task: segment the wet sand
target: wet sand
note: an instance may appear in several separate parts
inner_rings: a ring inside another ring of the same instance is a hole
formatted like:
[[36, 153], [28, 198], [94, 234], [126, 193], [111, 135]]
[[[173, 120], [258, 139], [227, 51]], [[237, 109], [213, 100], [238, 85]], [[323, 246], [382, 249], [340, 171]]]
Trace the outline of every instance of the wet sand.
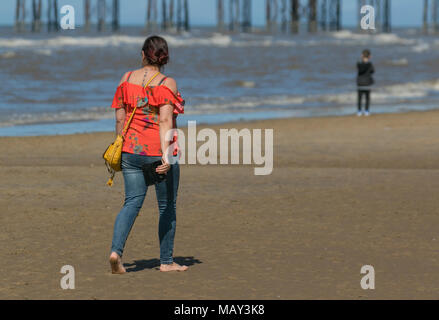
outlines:
[[[108, 260], [114, 220], [123, 203], [123, 182], [119, 173], [112, 188], [106, 187], [107, 173], [100, 155], [113, 138], [113, 133], [83, 134], [64, 136], [0, 138], [0, 206], [1, 210], [0, 237], [0, 299], [385, 299], [439, 299], [439, 223], [438, 206], [439, 174], [439, 111], [399, 114], [375, 115], [368, 118], [341, 117], [272, 120], [217, 126], [213, 128], [274, 128], [274, 170], [270, 176], [254, 176], [253, 165], [184, 165], [181, 169], [181, 187], [178, 200], [175, 261], [191, 265], [185, 273], [162, 273], [157, 270], [159, 254], [157, 231], [158, 213], [154, 190], [150, 189], [127, 243], [123, 260], [128, 273], [124, 275], [111, 275]], [[60, 289], [61, 270], [62, 265], [72, 265], [76, 272], [76, 290]], [[375, 267], [375, 290], [362, 290], [360, 269], [364, 264]]]

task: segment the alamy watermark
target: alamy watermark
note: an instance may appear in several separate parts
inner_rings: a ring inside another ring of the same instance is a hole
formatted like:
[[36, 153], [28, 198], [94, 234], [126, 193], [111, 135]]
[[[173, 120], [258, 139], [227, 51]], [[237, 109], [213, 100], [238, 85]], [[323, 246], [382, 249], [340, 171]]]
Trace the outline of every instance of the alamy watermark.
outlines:
[[74, 29], [75, 29], [75, 10], [73, 6], [69, 5], [65, 5], [60, 8], [60, 12], [63, 16], [61, 18], [60, 22], [60, 26], [63, 30]]
[[373, 266], [369, 265], [363, 265], [360, 271], [361, 274], [365, 274], [361, 279], [360, 284], [362, 289], [365, 290], [374, 290], [375, 288], [375, 270]]
[[[273, 169], [273, 129], [252, 129], [244, 128], [239, 130], [235, 128], [219, 130], [219, 137], [215, 130], [208, 128], [204, 128], [197, 132], [196, 121], [188, 121], [187, 138], [183, 131], [179, 129], [172, 129], [168, 131], [165, 139], [171, 143], [176, 135], [179, 138], [169, 146], [165, 153], [170, 164], [178, 163], [183, 164], [199, 164], [203, 165], [212, 164], [220, 164], [224, 165], [229, 164], [235, 165], [240, 164], [254, 164], [258, 166], [254, 168], [254, 175], [268, 175], [272, 173]], [[177, 149], [179, 157], [171, 157]], [[198, 142], [203, 143], [197, 148]]]
[[75, 289], [75, 271], [73, 266], [69, 265], [63, 265], [60, 271], [61, 274], [66, 274], [61, 278], [60, 283], [61, 288], [65, 290], [70, 289]]
[[361, 19], [360, 24], [361, 28], [364, 30], [375, 30], [375, 9], [373, 6], [369, 5], [365, 5], [361, 7], [360, 13], [364, 15]]

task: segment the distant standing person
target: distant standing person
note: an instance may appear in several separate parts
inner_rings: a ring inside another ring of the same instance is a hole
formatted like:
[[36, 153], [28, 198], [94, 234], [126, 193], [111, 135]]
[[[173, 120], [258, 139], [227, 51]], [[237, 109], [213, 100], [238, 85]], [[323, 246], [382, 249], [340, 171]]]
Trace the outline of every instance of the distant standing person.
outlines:
[[363, 115], [362, 108], [362, 97], [365, 96], [365, 106], [364, 115], [369, 116], [370, 114], [369, 109], [370, 103], [370, 99], [371, 87], [374, 83], [374, 80], [372, 76], [375, 70], [373, 65], [371, 61], [371, 55], [370, 51], [366, 49], [362, 51], [361, 61], [357, 63], [357, 68], [358, 72], [357, 77], [358, 101], [358, 110], [357, 115], [359, 116]]

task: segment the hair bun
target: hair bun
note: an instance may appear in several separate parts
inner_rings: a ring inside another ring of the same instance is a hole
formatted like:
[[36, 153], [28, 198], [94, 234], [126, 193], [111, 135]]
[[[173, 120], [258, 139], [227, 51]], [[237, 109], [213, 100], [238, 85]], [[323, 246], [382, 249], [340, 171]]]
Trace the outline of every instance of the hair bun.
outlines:
[[158, 58], [158, 63], [162, 65], [167, 64], [169, 57], [167, 53], [162, 53]]
[[169, 59], [168, 47], [165, 39], [157, 36], [154, 36], [147, 38], [144, 44], [142, 49], [145, 55], [147, 63], [151, 65], [155, 65], [160, 67], [168, 63]]

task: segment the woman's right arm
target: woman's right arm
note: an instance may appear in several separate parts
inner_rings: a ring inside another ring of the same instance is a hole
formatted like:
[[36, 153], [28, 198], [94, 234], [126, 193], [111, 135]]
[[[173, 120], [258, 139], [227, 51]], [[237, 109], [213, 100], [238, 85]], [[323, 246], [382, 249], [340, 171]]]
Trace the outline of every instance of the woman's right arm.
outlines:
[[[123, 127], [125, 120], [126, 115], [126, 111], [125, 108], [119, 108], [115, 110], [116, 126], [115, 131], [116, 129], [116, 136], [122, 134]], [[128, 76], [128, 72], [124, 74], [120, 81], [119, 85], [120, 85], [126, 80]]]
[[116, 123], [116, 136], [121, 135], [122, 133], [124, 122], [125, 122], [126, 112], [124, 108], [118, 108], [120, 109], [116, 109], [115, 113]]

